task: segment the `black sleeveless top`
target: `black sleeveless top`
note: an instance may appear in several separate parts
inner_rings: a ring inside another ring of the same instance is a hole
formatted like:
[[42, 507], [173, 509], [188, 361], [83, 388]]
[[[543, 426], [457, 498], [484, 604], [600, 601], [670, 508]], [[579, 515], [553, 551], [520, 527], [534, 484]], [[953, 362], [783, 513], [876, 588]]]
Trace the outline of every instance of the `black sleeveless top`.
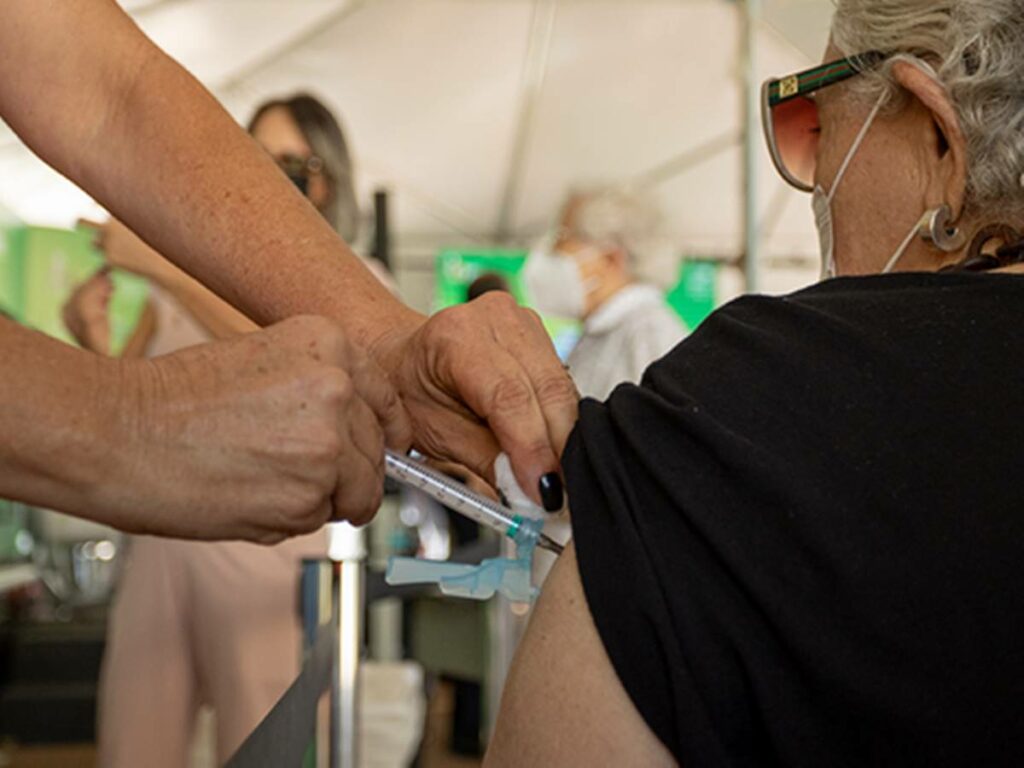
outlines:
[[580, 570], [588, 604], [619, 678], [644, 719], [685, 768], [712, 766], [1024, 765], [1024, 276], [982, 274], [904, 274], [833, 280], [784, 298], [743, 297], [711, 316], [701, 328], [647, 372], [640, 386], [621, 385], [605, 404], [587, 400], [564, 458]]

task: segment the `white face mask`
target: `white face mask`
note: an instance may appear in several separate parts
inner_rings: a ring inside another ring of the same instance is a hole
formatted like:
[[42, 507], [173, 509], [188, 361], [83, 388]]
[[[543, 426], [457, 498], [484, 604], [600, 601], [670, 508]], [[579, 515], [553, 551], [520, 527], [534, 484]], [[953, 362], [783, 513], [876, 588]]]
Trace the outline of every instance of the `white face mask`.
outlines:
[[554, 253], [545, 248], [538, 248], [531, 252], [526, 261], [522, 275], [527, 293], [533, 307], [543, 314], [566, 318], [581, 319], [585, 313], [587, 294], [596, 287], [596, 278], [584, 282], [577, 261], [579, 257], [587, 261], [600, 255], [599, 251], [588, 249], [575, 256]]
[[840, 167], [832, 184], [830, 192], [826, 193], [820, 184], [816, 185], [813, 192], [812, 205], [819, 237], [819, 243], [822, 265], [821, 280], [829, 279], [836, 276], [836, 268], [834, 252], [834, 230], [832, 210], [831, 206], [838, 188], [856, 153], [866, 137], [884, 102], [885, 94], [883, 93], [876, 103], [850, 148]]

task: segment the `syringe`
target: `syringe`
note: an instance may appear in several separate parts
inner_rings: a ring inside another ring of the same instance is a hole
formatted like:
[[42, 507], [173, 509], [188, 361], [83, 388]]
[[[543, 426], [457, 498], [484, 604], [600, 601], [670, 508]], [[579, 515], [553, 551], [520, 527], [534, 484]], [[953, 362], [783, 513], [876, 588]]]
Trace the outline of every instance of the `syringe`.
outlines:
[[[402, 484], [418, 489], [459, 514], [514, 540], [523, 528], [524, 518], [505, 506], [473, 491], [463, 484], [416, 460], [388, 450], [385, 454], [385, 468], [387, 476]], [[564, 547], [542, 533], [538, 533], [537, 546], [560, 555]]]

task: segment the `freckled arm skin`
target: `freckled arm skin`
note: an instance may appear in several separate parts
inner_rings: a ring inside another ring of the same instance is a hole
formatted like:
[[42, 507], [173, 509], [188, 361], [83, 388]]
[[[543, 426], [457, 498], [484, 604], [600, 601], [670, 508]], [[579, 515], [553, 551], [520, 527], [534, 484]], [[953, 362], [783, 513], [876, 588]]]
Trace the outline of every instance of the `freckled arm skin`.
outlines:
[[123, 384], [117, 362], [64, 344], [0, 317], [0, 344], [4, 361], [0, 366], [0, 471], [0, 497], [20, 499], [60, 509], [88, 508], [100, 480], [123, 465], [115, 447], [109, 444], [114, 437], [115, 412]]
[[[421, 321], [383, 289], [259, 147], [241, 130], [196, 80], [143, 37], [130, 19], [110, 0], [6, 0], [0, 7], [0, 115], [36, 153], [93, 195], [163, 253], [263, 324], [319, 308], [346, 322], [346, 331], [360, 340], [404, 321]], [[87, 497], [129, 462], [118, 450], [127, 442], [117, 431], [125, 420], [117, 418], [119, 391], [131, 389], [135, 367], [96, 358], [0, 320], [0, 495], [66, 509], [88, 507]]]
[[366, 345], [385, 327], [404, 321], [417, 324], [422, 318], [404, 307], [377, 282], [259, 146], [232, 119], [192, 76], [148, 41], [111, 0], [6, 0], [0, 12], [0, 114], [41, 157], [83, 187], [159, 251], [262, 325], [298, 314], [316, 312], [341, 322], [354, 340]]
[[[0, 115], [40, 157], [82, 187], [158, 251], [261, 326], [306, 313], [334, 320], [349, 341], [368, 351], [385, 372], [411, 412], [418, 445], [430, 454], [455, 459], [484, 476], [500, 447], [510, 455], [520, 483], [536, 497], [539, 477], [557, 470], [560, 450], [576, 418], [576, 393], [538, 319], [506, 297], [487, 298], [428, 320], [400, 303], [369, 272], [269, 158], [193, 77], [153, 45], [113, 0], [5, 0], [0, 5]], [[76, 375], [60, 355], [32, 374], [44, 401], [55, 407], [61, 388], [48, 385], [43, 370], [58, 378]], [[24, 345], [5, 346], [2, 376], [39, 362], [19, 357]], [[9, 490], [0, 479], [0, 496]]]

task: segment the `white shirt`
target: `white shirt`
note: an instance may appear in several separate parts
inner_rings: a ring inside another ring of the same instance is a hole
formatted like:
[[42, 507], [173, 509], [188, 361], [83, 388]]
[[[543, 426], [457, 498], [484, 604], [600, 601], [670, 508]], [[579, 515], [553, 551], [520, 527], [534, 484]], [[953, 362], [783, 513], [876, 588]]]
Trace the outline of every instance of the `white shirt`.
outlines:
[[632, 284], [617, 292], [586, 319], [581, 339], [568, 358], [568, 366], [582, 396], [605, 400], [619, 383], [626, 382], [638, 383], [645, 369], [653, 362], [665, 355], [687, 335], [686, 327], [667, 304], [662, 292], [651, 285]]

